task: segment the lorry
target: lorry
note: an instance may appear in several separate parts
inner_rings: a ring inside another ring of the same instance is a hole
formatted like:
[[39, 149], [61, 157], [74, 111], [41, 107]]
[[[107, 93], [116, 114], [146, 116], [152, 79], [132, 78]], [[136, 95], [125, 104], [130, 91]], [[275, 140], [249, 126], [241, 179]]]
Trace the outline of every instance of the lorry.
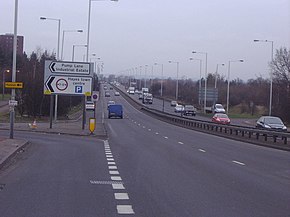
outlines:
[[128, 89], [128, 93], [131, 94], [133, 94], [134, 96], [135, 91], [135, 87], [129, 87]]
[[108, 118], [110, 119], [112, 117], [118, 117], [122, 119], [123, 117], [123, 109], [122, 105], [118, 104], [110, 104], [108, 107]]

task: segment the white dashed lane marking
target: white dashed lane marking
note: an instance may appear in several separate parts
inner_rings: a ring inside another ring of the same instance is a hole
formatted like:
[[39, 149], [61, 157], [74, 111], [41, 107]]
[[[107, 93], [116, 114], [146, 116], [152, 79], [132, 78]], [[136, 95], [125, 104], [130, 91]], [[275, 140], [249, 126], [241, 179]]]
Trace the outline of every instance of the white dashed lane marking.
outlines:
[[115, 183], [116, 184], [112, 184], [112, 188], [116, 190], [124, 190], [125, 188], [123, 184]]
[[122, 181], [122, 178], [119, 176], [111, 176], [111, 180], [114, 181]]
[[160, 133], [157, 132], [154, 134], [158, 135]]
[[198, 149], [199, 151], [205, 153], [206, 151], [202, 149]]
[[129, 198], [128, 194], [126, 193], [114, 193], [115, 199], [118, 200], [128, 200]]
[[178, 142], [178, 144], [182, 144], [181, 145], [185, 143], [181, 142]]
[[245, 163], [237, 161], [233, 160], [235, 161], [231, 161], [234, 163], [240, 165], [245, 166]]
[[164, 136], [164, 139], [168, 139], [168, 137], [166, 136]]
[[108, 170], [109, 168], [110, 170], [113, 169], [117, 169], [117, 166], [108, 166]]
[[119, 172], [115, 170], [110, 170], [109, 173], [111, 175], [119, 175]]
[[134, 214], [134, 212], [132, 206], [133, 205], [117, 205], [117, 210], [118, 214]]

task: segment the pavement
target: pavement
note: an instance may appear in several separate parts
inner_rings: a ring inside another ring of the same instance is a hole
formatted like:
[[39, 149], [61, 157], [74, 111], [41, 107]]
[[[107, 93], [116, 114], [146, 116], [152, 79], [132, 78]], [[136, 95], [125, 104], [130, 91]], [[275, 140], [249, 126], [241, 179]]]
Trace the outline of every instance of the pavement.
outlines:
[[[82, 119], [81, 112], [74, 114], [67, 120], [60, 120], [52, 123], [52, 127], [51, 129], [49, 121], [44, 121], [40, 122], [36, 121], [36, 127], [32, 127], [32, 123], [14, 123], [14, 131], [19, 131], [36, 132], [43, 133], [60, 134], [80, 136], [92, 136], [101, 139], [107, 138], [107, 132], [105, 128], [102, 111], [102, 102], [98, 102], [96, 112], [96, 124], [95, 129], [93, 133], [90, 132], [89, 127], [89, 120], [86, 120], [85, 128], [82, 130]], [[4, 166], [6, 162], [25, 147], [29, 142], [28, 140], [20, 139], [14, 139], [6, 138], [0, 135], [0, 169]], [[6, 123], [0, 122], [0, 131], [10, 131], [10, 123]], [[89, 116], [93, 116], [93, 112], [88, 112]], [[4, 106], [6, 104], [0, 101], [0, 105]]]

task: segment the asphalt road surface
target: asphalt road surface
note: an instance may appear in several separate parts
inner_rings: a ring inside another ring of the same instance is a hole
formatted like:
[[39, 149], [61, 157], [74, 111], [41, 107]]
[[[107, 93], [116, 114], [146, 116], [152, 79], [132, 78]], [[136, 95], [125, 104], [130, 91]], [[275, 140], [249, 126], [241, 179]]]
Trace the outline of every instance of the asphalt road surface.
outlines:
[[[59, 135], [16, 133], [16, 137], [26, 137], [31, 141], [31, 145], [10, 164], [12, 165], [0, 172], [0, 217], [18, 217], [22, 216], [37, 217], [65, 217], [78, 216], [82, 217], [125, 216], [152, 217], [249, 217], [285, 217], [290, 215], [290, 153], [284, 151], [267, 148], [201, 133], [174, 126], [149, 117], [130, 106], [121, 96], [113, 96], [114, 91], [111, 91], [111, 97], [101, 97], [106, 126], [109, 136], [107, 141], [86, 137], [76, 137]], [[106, 102], [112, 99], [124, 106], [124, 119], [107, 119]]]

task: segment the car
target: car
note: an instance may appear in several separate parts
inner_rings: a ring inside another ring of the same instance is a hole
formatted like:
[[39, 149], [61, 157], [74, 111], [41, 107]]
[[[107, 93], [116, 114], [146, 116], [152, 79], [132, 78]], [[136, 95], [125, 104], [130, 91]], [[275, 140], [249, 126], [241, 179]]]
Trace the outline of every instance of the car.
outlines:
[[94, 102], [90, 101], [87, 101], [85, 106], [86, 110], [95, 110], [95, 106]]
[[279, 117], [271, 116], [261, 116], [256, 123], [256, 128], [272, 130], [281, 131], [287, 132], [287, 128]]
[[116, 91], [114, 95], [116, 96], [120, 96], [120, 92]]
[[138, 98], [139, 100], [143, 99], [143, 94], [141, 93], [138, 94]]
[[212, 118], [212, 120], [214, 123], [223, 124], [229, 125], [230, 123], [230, 119], [226, 114], [220, 113], [216, 113]]
[[223, 106], [221, 105], [223, 104], [214, 104], [212, 108], [212, 112], [215, 113], [225, 113], [225, 110]]
[[182, 105], [176, 105], [174, 111], [176, 113], [182, 113], [184, 110], [184, 106]]
[[145, 93], [143, 94], [144, 96], [142, 102], [144, 104], [148, 103], [151, 104], [153, 103], [153, 95], [150, 93]]
[[183, 115], [187, 115], [185, 116], [190, 115], [195, 116], [196, 114], [196, 110], [194, 106], [192, 105], [185, 105], [184, 108]]
[[170, 105], [175, 107], [177, 105], [177, 101], [171, 101]]
[[105, 93], [105, 97], [110, 97], [110, 94], [107, 90]]
[[109, 101], [108, 100], [107, 107], [108, 109], [110, 105], [114, 105], [115, 103], [115, 101], [111, 101], [113, 100]]
[[109, 89], [112, 90], [113, 90], [113, 87], [111, 85]]
[[116, 104], [112, 105], [109, 105], [108, 110], [108, 118], [110, 119], [112, 117], [118, 117], [122, 119], [123, 117], [123, 109], [122, 105]]

